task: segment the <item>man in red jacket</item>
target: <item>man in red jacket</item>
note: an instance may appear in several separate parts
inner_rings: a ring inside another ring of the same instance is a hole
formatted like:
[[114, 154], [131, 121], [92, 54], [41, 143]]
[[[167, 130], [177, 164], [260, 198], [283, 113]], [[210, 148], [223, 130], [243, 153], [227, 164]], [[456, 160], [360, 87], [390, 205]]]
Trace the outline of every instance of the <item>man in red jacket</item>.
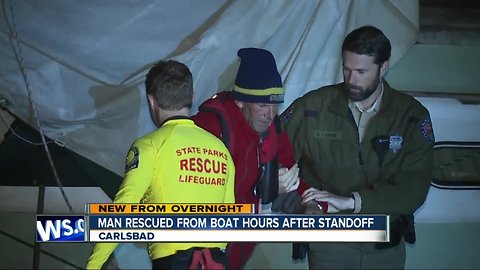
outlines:
[[[238, 55], [241, 60], [234, 86], [232, 91], [222, 92], [206, 101], [199, 107], [199, 111], [193, 118], [196, 124], [222, 139], [229, 149], [234, 161], [236, 169], [235, 184], [235, 197], [236, 203], [254, 203], [258, 208], [259, 204], [272, 202], [278, 193], [286, 193], [297, 189], [299, 196], [307, 187], [298, 178], [298, 168], [291, 143], [287, 134], [281, 129], [277, 115], [278, 105], [284, 101], [284, 87], [273, 56], [268, 50], [253, 48], [243, 48], [238, 51]], [[256, 243], [228, 243], [227, 252], [232, 269], [239, 269], [244, 267], [254, 250]]]

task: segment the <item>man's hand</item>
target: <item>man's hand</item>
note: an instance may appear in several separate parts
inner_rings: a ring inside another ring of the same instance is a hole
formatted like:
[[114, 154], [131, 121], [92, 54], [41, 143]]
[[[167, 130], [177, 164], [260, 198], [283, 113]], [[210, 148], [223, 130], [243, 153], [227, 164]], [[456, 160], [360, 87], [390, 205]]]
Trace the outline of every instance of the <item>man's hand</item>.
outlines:
[[299, 169], [297, 164], [294, 164], [290, 169], [283, 167], [279, 169], [279, 194], [286, 193], [297, 189], [300, 183], [300, 180], [298, 176], [299, 174]]
[[324, 212], [320, 205], [314, 201], [310, 201], [303, 206], [305, 206], [305, 210], [304, 214], [323, 214]]
[[307, 204], [313, 202], [328, 202], [328, 213], [334, 213], [338, 212], [342, 210], [354, 210], [354, 201], [352, 197], [344, 197], [333, 194], [326, 191], [321, 191], [314, 188], [310, 188], [305, 191], [302, 195], [303, 200], [302, 201], [303, 204]]

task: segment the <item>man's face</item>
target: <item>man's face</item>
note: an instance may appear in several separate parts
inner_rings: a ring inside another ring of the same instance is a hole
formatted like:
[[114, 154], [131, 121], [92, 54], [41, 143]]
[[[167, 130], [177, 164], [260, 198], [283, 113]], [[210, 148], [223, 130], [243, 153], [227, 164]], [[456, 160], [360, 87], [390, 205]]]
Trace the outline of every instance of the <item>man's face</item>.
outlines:
[[380, 84], [381, 78], [380, 66], [374, 63], [374, 56], [360, 55], [346, 50], [343, 54], [343, 72], [344, 82], [347, 89], [350, 100], [357, 102], [358, 101], [363, 101], [373, 94]]
[[267, 131], [267, 130], [274, 118], [277, 113], [278, 109], [278, 105], [274, 104], [256, 103], [236, 102], [242, 112], [246, 120], [249, 124], [257, 133], [261, 134]]

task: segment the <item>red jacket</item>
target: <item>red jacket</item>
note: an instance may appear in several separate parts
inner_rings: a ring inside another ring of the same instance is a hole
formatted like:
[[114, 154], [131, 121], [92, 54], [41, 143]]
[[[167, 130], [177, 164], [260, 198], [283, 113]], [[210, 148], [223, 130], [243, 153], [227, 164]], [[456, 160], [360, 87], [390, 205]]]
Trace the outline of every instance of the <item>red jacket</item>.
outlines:
[[[262, 139], [262, 146], [259, 150], [259, 145], [261, 138], [257, 132], [252, 129], [233, 99], [232, 92], [222, 92], [212, 98], [207, 100], [200, 106], [200, 110], [196, 115], [192, 117], [196, 124], [218, 137], [222, 140], [222, 127], [220, 117], [216, 115], [215, 111], [221, 114], [228, 130], [228, 147], [234, 161], [236, 169], [235, 182], [235, 195], [236, 203], [253, 203], [258, 206], [259, 200], [255, 196], [253, 191], [256, 184], [259, 179], [259, 162], [265, 163], [273, 159], [278, 153], [279, 167], [285, 167], [289, 168], [296, 163], [292, 146], [287, 133], [282, 130], [278, 133], [274, 124], [272, 123], [269, 128], [268, 135]], [[300, 195], [307, 187], [303, 182], [297, 191]]]

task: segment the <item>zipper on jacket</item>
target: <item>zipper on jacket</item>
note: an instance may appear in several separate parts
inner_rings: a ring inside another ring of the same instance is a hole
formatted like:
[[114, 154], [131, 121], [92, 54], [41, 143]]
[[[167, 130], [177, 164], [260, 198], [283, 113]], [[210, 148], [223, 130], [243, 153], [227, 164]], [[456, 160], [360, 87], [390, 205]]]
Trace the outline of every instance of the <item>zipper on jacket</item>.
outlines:
[[257, 167], [260, 168], [260, 153], [263, 143], [263, 137], [260, 137], [258, 144], [257, 151]]
[[253, 193], [256, 198], [259, 198], [259, 192], [262, 192], [259, 190], [259, 182], [261, 182], [261, 180], [265, 172], [265, 168], [264, 164], [261, 164], [260, 159], [260, 153], [263, 143], [263, 137], [260, 137], [258, 142], [257, 151], [257, 167], [259, 170], [259, 177], [253, 189]]

